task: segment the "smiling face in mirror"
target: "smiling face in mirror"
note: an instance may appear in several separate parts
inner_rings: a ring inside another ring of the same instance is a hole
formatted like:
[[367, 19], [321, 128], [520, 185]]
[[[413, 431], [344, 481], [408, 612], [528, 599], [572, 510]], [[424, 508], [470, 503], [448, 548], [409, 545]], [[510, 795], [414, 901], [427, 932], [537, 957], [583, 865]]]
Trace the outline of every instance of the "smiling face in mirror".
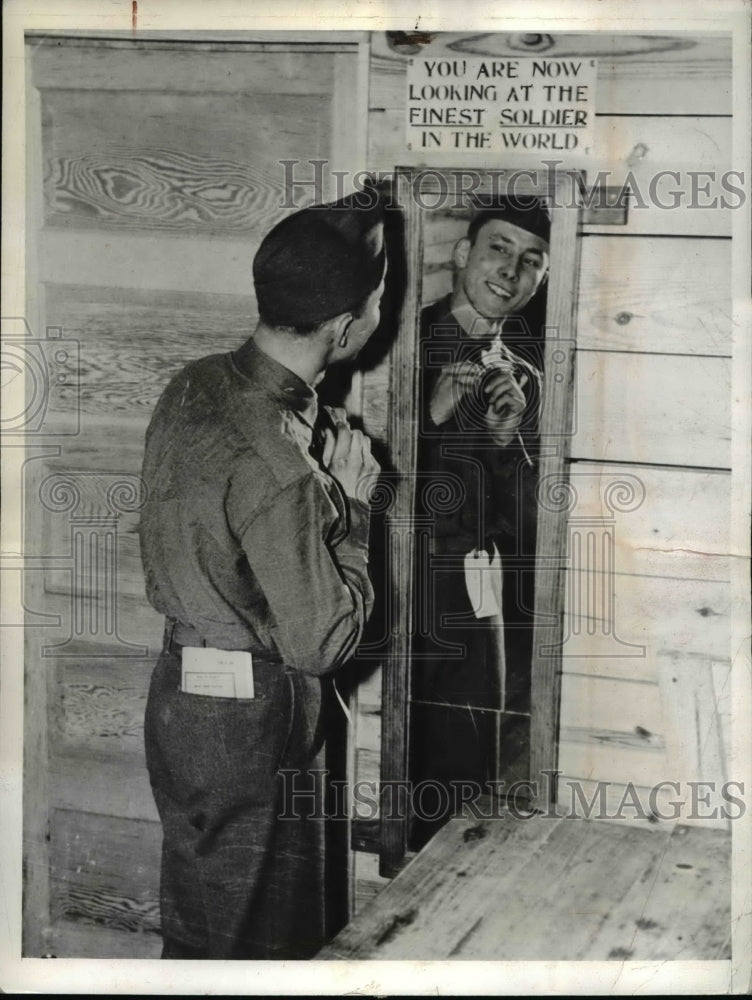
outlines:
[[454, 249], [453, 260], [457, 273], [453, 298], [453, 306], [469, 303], [481, 315], [489, 319], [500, 319], [520, 312], [539, 288], [547, 273], [549, 264], [548, 243], [538, 236], [502, 219], [491, 219], [479, 229], [473, 241], [466, 237], [458, 241]]

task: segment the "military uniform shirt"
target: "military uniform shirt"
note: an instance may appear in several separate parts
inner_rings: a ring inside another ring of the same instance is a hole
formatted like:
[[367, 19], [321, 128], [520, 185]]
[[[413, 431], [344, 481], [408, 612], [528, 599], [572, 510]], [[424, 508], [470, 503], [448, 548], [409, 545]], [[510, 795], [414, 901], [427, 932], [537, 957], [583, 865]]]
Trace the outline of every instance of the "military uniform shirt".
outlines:
[[168, 617], [193, 627], [210, 647], [253, 650], [258, 655], [278, 656], [291, 667], [316, 676], [333, 670], [353, 654], [372, 606], [373, 594], [367, 570], [369, 507], [345, 496], [340, 486], [319, 464], [316, 445], [322, 431], [317, 421], [317, 398], [311, 386], [248, 342], [237, 352], [211, 356], [192, 363], [171, 380], [160, 399], [147, 432], [143, 475], [148, 493], [141, 520], [140, 533], [148, 599], [154, 607]]

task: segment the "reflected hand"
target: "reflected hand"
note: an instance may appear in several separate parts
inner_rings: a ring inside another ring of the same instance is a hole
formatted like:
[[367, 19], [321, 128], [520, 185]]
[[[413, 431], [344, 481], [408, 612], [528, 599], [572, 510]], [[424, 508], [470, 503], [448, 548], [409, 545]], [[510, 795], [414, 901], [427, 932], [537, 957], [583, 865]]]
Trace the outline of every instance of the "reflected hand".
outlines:
[[529, 379], [524, 373], [518, 382], [510, 365], [499, 366], [495, 365], [489, 371], [484, 384], [484, 393], [488, 403], [484, 417], [485, 425], [495, 444], [503, 447], [509, 444], [519, 427], [527, 402], [523, 389]]
[[451, 364], [442, 369], [434, 386], [429, 404], [429, 411], [432, 422], [438, 426], [449, 420], [465, 395], [469, 392], [477, 391], [480, 381], [483, 377], [484, 369], [480, 366], [468, 361]]

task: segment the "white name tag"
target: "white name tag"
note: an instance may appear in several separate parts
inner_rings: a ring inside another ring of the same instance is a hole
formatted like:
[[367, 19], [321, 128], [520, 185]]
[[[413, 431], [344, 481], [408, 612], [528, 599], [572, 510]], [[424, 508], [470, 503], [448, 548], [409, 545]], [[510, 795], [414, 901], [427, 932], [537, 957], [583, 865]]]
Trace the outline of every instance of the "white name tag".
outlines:
[[254, 691], [252, 657], [250, 653], [245, 651], [230, 651], [207, 647], [182, 647], [181, 691], [185, 693], [241, 699], [251, 699], [255, 698]]
[[502, 586], [501, 557], [494, 543], [492, 557], [484, 550], [473, 550], [465, 556], [464, 565], [465, 581], [470, 602], [475, 614], [478, 619], [501, 615]]

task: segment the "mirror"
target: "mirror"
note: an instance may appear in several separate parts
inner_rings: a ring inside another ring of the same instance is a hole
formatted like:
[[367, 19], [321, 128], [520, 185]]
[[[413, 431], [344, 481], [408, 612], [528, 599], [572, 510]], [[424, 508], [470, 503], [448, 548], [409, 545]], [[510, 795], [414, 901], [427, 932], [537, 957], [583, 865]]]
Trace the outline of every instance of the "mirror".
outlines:
[[407, 170], [397, 171], [397, 196], [404, 213], [407, 277], [400, 331], [392, 353], [389, 446], [396, 466], [395, 497], [389, 516], [392, 582], [396, 595], [384, 682], [384, 724], [382, 738], [382, 867], [385, 872], [407, 850], [418, 850], [451, 815], [464, 809], [492, 810], [511, 795], [533, 805], [550, 795], [529, 779], [554, 762], [558, 672], [556, 635], [562, 612], [560, 564], [563, 513], [538, 501], [541, 487], [562, 476], [570, 413], [577, 221], [575, 186], [562, 184], [567, 175], [546, 172]]

